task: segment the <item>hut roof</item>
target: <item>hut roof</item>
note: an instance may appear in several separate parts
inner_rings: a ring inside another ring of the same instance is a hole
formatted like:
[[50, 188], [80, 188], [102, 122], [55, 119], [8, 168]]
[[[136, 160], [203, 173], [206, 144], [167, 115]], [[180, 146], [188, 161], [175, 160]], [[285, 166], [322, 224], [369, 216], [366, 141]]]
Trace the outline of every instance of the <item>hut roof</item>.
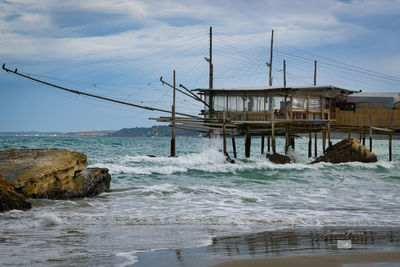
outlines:
[[392, 105], [395, 103], [400, 101], [400, 93], [392, 92], [359, 92], [361, 93], [356, 93], [346, 96], [347, 102], [354, 103], [382, 103], [390, 105]]
[[289, 86], [285, 87], [279, 86], [269, 86], [247, 87], [219, 88], [209, 89], [197, 89], [193, 90], [204, 94], [208, 94], [211, 90], [214, 93], [228, 93], [226, 92], [241, 93], [245, 92], [250, 93], [261, 93], [261, 92], [282, 94], [283, 95], [294, 95], [321, 96], [335, 98], [341, 96], [345, 96], [359, 91], [354, 91], [338, 87], [331, 85], [308, 85], [306, 86]]

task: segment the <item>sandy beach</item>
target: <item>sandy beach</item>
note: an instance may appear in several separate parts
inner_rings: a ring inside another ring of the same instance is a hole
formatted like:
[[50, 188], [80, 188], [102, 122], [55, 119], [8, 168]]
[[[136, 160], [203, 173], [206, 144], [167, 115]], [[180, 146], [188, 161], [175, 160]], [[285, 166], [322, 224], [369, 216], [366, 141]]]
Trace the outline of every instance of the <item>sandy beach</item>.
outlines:
[[369, 253], [359, 253], [327, 255], [302, 256], [279, 258], [251, 259], [238, 260], [234, 261], [229, 261], [215, 265], [215, 267], [238, 267], [251, 266], [256, 267], [260, 266], [279, 267], [293, 266], [302, 267], [315, 267], [319, 266], [330, 267], [335, 267], [376, 266], [383, 266], [387, 267], [392, 266], [400, 266], [400, 251], [395, 252]]

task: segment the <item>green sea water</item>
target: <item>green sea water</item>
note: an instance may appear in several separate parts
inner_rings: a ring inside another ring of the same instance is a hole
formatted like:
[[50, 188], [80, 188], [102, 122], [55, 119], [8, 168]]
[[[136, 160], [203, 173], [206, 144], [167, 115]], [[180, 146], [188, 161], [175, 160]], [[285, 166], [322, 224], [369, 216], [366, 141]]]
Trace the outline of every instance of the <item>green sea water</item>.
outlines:
[[[127, 265], [135, 263], [137, 254], [153, 251], [199, 247], [211, 244], [216, 237], [256, 233], [271, 230], [334, 226], [400, 227], [400, 141], [393, 141], [393, 162], [388, 162], [388, 143], [383, 140], [374, 140], [373, 150], [379, 157], [378, 163], [348, 163], [335, 165], [326, 163], [309, 165], [310, 159], [306, 158], [308, 139], [296, 139], [296, 150], [289, 152], [294, 164], [278, 165], [269, 162], [260, 152], [260, 139], [252, 139], [252, 157], [244, 159], [244, 139], [237, 139], [238, 158], [235, 164], [226, 163], [223, 154], [219, 151], [222, 146], [221, 139], [177, 138], [177, 158], [168, 158], [170, 139], [166, 138], [67, 137], [0, 136], [0, 149], [23, 148], [62, 148], [86, 153], [90, 166], [107, 167], [112, 175], [111, 191], [97, 197], [68, 200], [31, 200], [34, 208], [28, 212], [12, 211], [0, 214], [0, 265], [88, 265], [103, 258], [113, 265]], [[278, 152], [282, 153], [284, 140], [277, 139]], [[232, 157], [231, 146], [227, 146]]]

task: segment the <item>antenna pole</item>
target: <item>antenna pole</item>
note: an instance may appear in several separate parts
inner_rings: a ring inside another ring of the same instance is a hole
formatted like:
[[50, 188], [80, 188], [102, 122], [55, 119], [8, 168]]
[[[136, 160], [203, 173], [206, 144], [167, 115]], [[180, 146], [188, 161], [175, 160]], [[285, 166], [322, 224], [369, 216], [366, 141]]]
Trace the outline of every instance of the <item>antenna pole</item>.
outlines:
[[286, 60], [283, 60], [283, 77], [284, 81], [283, 79], [284, 85], [285, 88], [286, 86]]
[[271, 40], [270, 53], [269, 70], [269, 86], [272, 86], [272, 67], [273, 51], [273, 42], [274, 30], [272, 30], [271, 35]]
[[317, 74], [317, 62], [315, 59], [314, 64], [314, 86], [316, 86]]
[[[209, 89], [213, 89], [213, 72], [212, 53], [212, 27], [210, 27], [209, 32], [209, 56], [208, 60], [209, 64]], [[210, 90], [209, 95], [209, 118], [213, 118], [214, 107], [213, 102], [213, 95]], [[209, 138], [211, 138], [213, 134], [213, 130], [210, 129], [209, 132]]]
[[172, 114], [172, 130], [171, 147], [171, 157], [175, 157], [176, 156], [175, 141], [175, 104], [176, 88], [175, 71], [174, 69], [173, 74], [173, 97]]
[[212, 27], [210, 27], [209, 36], [209, 42], [210, 40], [209, 49], [209, 89], [213, 89], [213, 71], [212, 54]]

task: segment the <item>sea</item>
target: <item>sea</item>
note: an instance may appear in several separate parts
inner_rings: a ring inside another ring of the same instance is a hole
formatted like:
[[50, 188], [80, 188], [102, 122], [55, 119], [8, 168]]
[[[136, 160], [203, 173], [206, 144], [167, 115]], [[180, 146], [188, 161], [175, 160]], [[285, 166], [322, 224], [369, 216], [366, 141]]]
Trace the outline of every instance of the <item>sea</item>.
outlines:
[[[380, 160], [375, 163], [363, 163], [357, 162], [338, 164], [323, 163], [309, 164], [312, 159], [307, 158], [308, 139], [296, 138], [295, 149], [288, 152], [294, 163], [281, 165], [271, 163], [261, 152], [260, 138], [252, 138], [251, 158], [244, 158], [244, 139], [236, 138], [238, 157], [235, 164], [227, 163], [221, 150], [223, 141], [219, 138], [190, 138], [178, 137], [176, 141], [176, 157], [170, 157], [170, 139], [160, 137], [138, 138], [94, 136], [1, 136], [0, 149], [47, 148], [58, 148], [81, 152], [87, 155], [89, 167], [107, 167], [112, 175], [111, 190], [95, 197], [64, 200], [30, 199], [34, 208], [27, 211], [13, 210], [0, 214], [0, 266], [193, 266], [179, 261], [183, 254], [195, 262], [200, 262], [205, 250], [217, 260], [219, 253], [228, 259], [235, 249], [226, 249], [227, 240], [232, 237], [243, 243], [243, 237], [255, 238], [266, 233], [309, 233], [301, 229], [326, 229], [333, 227], [350, 231], [364, 227], [371, 229], [385, 229], [388, 233], [394, 229], [400, 229], [400, 141], [393, 140], [393, 161], [388, 161], [388, 142], [384, 140], [373, 140], [373, 150]], [[283, 153], [285, 139], [277, 139], [277, 152]], [[162, 253], [173, 252], [173, 260], [163, 262]], [[208, 249], [218, 244], [224, 244], [224, 252]], [[228, 141], [228, 152], [233, 159], [232, 146]], [[394, 249], [400, 249], [399, 242], [388, 246]], [[322, 154], [321, 142], [317, 153]]]

